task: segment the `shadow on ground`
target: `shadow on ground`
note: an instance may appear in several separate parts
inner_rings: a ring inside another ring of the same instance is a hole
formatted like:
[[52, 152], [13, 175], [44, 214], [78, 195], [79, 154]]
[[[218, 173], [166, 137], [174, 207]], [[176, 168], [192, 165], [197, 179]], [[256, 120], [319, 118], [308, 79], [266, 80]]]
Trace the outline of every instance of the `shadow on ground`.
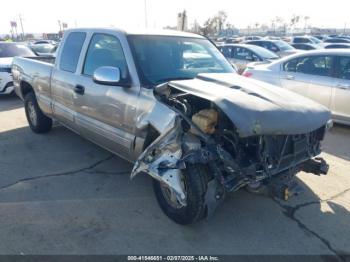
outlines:
[[323, 144], [323, 151], [329, 154], [342, 158], [342, 159], [350, 161], [350, 126], [335, 124], [333, 128], [328, 132], [325, 140]]
[[4, 95], [0, 96], [0, 112], [8, 111], [10, 110], [17, 109], [23, 107], [23, 103], [17, 96], [13, 95]]

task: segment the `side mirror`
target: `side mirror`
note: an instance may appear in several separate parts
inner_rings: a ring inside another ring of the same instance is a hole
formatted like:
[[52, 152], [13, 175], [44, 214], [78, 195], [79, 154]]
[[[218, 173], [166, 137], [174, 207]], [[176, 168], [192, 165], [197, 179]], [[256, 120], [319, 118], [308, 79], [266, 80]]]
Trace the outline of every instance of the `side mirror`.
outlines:
[[93, 74], [93, 81], [96, 83], [106, 85], [119, 85], [120, 83], [121, 77], [121, 73], [119, 67], [103, 66], [96, 69]]

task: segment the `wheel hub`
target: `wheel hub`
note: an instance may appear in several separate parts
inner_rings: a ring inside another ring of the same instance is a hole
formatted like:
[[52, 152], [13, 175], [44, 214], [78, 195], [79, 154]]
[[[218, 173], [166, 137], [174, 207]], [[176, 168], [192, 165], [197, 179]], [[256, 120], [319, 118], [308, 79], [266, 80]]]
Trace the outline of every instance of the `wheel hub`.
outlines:
[[37, 124], [37, 114], [35, 108], [35, 107], [32, 101], [29, 101], [28, 104], [28, 114], [30, 121], [32, 124], [32, 125], [36, 126]]

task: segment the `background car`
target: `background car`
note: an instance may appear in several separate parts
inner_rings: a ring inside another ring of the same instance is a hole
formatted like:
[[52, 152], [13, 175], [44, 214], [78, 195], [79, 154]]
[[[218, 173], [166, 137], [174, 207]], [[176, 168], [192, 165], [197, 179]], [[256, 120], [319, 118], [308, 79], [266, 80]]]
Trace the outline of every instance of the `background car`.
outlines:
[[259, 36], [247, 36], [243, 39], [245, 39], [245, 41], [257, 40], [261, 40], [263, 38]]
[[295, 43], [290, 45], [294, 46], [293, 47], [299, 50], [307, 50], [305, 51], [312, 50], [321, 49], [321, 47], [319, 45], [310, 43]]
[[57, 43], [56, 41], [52, 40], [37, 40], [33, 42], [34, 45], [41, 44], [51, 44], [56, 45]]
[[250, 41], [244, 42], [247, 44], [256, 45], [267, 49], [275, 53], [279, 56], [282, 57], [293, 54], [298, 52], [299, 51], [284, 41], [280, 40], [253, 40], [255, 41]]
[[350, 43], [350, 39], [344, 38], [328, 38], [324, 40], [323, 43]]
[[34, 45], [30, 45], [28, 46], [33, 52], [39, 56], [51, 56], [57, 49], [57, 45], [47, 44], [36, 44]]
[[292, 38], [291, 41], [292, 44], [297, 44], [306, 43], [316, 45], [321, 44], [319, 43], [323, 42], [315, 37], [311, 36], [296, 36]]
[[327, 49], [335, 49], [350, 48], [350, 43], [333, 43], [335, 44], [330, 44], [325, 46], [324, 48]]
[[231, 64], [236, 65], [238, 69], [238, 73], [242, 73], [246, 67], [248, 63], [255, 62], [266, 62], [268, 63], [274, 60], [280, 58], [276, 54], [266, 49], [259, 46], [244, 44], [225, 44], [227, 45], [222, 45], [217, 48], [221, 51]]
[[18, 56], [35, 56], [35, 55], [27, 46], [23, 44], [3, 42], [0, 42], [0, 95], [12, 93], [14, 89], [12, 76], [11, 72], [11, 68], [13, 57]]
[[270, 83], [283, 88], [289, 89], [295, 92], [310, 98], [329, 108], [332, 112], [334, 121], [350, 125], [350, 50], [338, 49], [321, 49], [294, 55], [280, 60], [267, 65], [258, 65], [252, 66], [246, 69], [243, 75], [249, 77]]

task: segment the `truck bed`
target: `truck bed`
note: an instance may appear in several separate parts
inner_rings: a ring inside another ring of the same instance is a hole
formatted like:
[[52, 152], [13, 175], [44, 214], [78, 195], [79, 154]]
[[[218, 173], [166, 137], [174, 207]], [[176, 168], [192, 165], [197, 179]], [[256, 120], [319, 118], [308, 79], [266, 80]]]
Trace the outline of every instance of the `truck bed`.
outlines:
[[44, 62], [52, 64], [55, 64], [55, 57], [53, 56], [36, 56], [34, 57], [25, 57], [25, 58], [38, 61]]
[[[16, 94], [22, 99], [24, 99], [21, 87], [23, 87], [23, 83], [26, 85], [30, 85], [36, 91], [40, 86], [40, 95], [47, 97], [48, 100], [50, 96], [50, 83], [51, 75], [54, 67], [55, 59], [54, 57], [48, 57], [44, 56], [42, 57], [15, 57], [13, 61], [12, 70], [15, 89]], [[39, 103], [42, 101], [38, 101]]]

